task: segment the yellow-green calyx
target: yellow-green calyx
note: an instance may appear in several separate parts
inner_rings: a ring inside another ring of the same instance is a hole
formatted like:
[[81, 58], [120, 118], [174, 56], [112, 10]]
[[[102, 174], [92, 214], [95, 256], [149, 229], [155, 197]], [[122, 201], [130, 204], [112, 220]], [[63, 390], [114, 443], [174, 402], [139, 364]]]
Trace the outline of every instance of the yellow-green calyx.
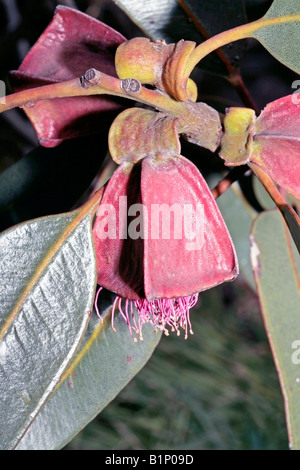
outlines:
[[175, 44], [168, 44], [163, 41], [151, 41], [147, 38], [135, 38], [121, 44], [116, 51], [115, 60], [115, 65], [118, 77], [122, 79], [134, 78], [142, 84], [147, 84], [152, 85], [164, 91], [174, 98], [178, 101], [191, 101], [195, 102], [197, 99], [197, 87], [193, 80], [189, 78], [189, 72], [186, 71], [186, 65], [189, 57], [193, 51], [196, 45], [194, 42], [182, 40]]
[[224, 127], [224, 133], [221, 142], [221, 149], [219, 154], [225, 161], [227, 166], [235, 166], [245, 164], [249, 159], [251, 152], [255, 120], [255, 113], [252, 109], [233, 107], [227, 110], [223, 123]]

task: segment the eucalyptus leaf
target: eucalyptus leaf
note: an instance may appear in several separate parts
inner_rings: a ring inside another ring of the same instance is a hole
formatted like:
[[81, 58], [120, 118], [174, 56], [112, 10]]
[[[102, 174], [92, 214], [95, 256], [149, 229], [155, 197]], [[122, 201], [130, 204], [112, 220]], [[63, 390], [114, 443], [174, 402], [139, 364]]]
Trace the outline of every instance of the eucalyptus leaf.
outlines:
[[92, 316], [87, 332], [76, 357], [64, 375], [57, 388], [18, 445], [17, 450], [45, 450], [62, 448], [117, 395], [122, 388], [135, 376], [148, 360], [161, 338], [161, 332], [155, 333], [151, 325], [143, 325], [143, 341], [135, 343], [129, 333], [128, 327], [120, 315], [116, 315], [114, 324], [116, 331], [111, 330], [110, 319], [112, 307], [108, 306], [101, 314], [103, 322], [97, 318], [96, 313]]
[[276, 206], [274, 202], [266, 190], [261, 183], [258, 178], [253, 178], [253, 189], [256, 197], [259, 203], [264, 210], [270, 210], [275, 208]]
[[299, 367], [300, 337], [300, 258], [292, 241], [282, 218], [277, 210], [264, 212], [257, 217], [253, 225], [251, 236], [251, 260], [258, 293], [266, 328], [274, 358], [278, 371], [285, 403], [287, 424], [289, 434], [290, 446], [294, 449], [300, 449], [300, 371]]
[[271, 21], [254, 31], [252, 36], [261, 42], [261, 43], [276, 59], [294, 71], [300, 74], [300, 62], [299, 58], [300, 46], [300, 4], [299, 0], [274, 0], [270, 8], [264, 16], [262, 20], [270, 20], [274, 18], [280, 19], [280, 22], [273, 24]]
[[247, 202], [236, 184], [235, 184], [225, 192], [222, 196], [217, 199], [217, 203], [225, 220], [236, 250], [241, 273], [251, 288], [255, 291], [255, 286], [250, 259], [250, 252], [249, 233], [256, 213]]
[[11, 449], [16, 445], [59, 381], [63, 372], [73, 356], [86, 330], [93, 304], [96, 279], [96, 266], [91, 228], [91, 221], [95, 204], [95, 197], [93, 202], [74, 212], [37, 219], [18, 225], [4, 232], [0, 236], [0, 370], [0, 449]]

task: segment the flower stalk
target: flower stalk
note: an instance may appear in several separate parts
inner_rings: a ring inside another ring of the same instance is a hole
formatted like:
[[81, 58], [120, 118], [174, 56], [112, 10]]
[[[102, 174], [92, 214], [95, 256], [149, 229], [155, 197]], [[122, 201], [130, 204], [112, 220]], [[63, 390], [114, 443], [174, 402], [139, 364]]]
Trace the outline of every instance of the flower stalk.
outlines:
[[271, 18], [262, 18], [247, 24], [242, 25], [220, 33], [208, 39], [196, 47], [189, 57], [186, 66], [185, 73], [190, 75], [196, 65], [206, 56], [210, 53], [232, 42], [253, 37], [255, 32], [264, 27], [294, 21], [300, 21], [300, 15], [290, 15], [288, 16], [283, 16]]

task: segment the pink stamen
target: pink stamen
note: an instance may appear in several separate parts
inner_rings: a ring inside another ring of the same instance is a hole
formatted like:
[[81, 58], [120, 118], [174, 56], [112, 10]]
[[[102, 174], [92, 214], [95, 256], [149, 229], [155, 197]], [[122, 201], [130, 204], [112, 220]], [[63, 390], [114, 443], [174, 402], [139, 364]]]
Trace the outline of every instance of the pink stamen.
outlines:
[[126, 314], [123, 312], [122, 307], [122, 297], [118, 297], [119, 301], [118, 305], [119, 311], [124, 319], [126, 323], [128, 323], [127, 320]]
[[114, 327], [114, 317], [117, 301], [118, 301], [120, 297], [118, 296], [117, 295], [114, 301], [112, 309], [111, 326], [114, 332], [115, 331], [117, 330]]
[[134, 329], [136, 333], [140, 333], [139, 332], [136, 322], [134, 315], [133, 308], [133, 303], [134, 302], [130, 301], [131, 317], [134, 325]]
[[[193, 334], [189, 311], [196, 303], [198, 299], [198, 293], [184, 297], [169, 299], [158, 299], [151, 301], [144, 299], [135, 300], [125, 299], [125, 307], [122, 307], [122, 297], [116, 296], [113, 303], [112, 310], [111, 325], [113, 330], [116, 331], [114, 325], [114, 318], [117, 306], [120, 313], [127, 324], [129, 329], [130, 335], [137, 341], [132, 332], [139, 333], [140, 340], [143, 340], [142, 332], [142, 328], [145, 323], [149, 323], [154, 327], [155, 331], [162, 330], [167, 336], [169, 333], [168, 327], [173, 331], [180, 335], [180, 328], [184, 330], [184, 336], [186, 340], [188, 333]], [[98, 317], [103, 321], [97, 306], [99, 292], [103, 289], [100, 286], [95, 299], [95, 306]], [[136, 320], [134, 312], [135, 305], [138, 315], [138, 319]]]

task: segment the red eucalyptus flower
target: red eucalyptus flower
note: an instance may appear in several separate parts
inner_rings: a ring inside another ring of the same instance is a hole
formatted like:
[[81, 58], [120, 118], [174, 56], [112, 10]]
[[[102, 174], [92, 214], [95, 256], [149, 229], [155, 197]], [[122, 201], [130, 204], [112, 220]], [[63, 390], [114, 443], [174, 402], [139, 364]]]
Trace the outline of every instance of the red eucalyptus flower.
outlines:
[[[238, 264], [233, 244], [222, 216], [206, 183], [196, 166], [181, 155], [177, 128], [192, 141], [195, 132], [190, 128], [194, 118], [198, 123], [197, 105], [190, 107], [191, 101], [196, 99], [195, 86], [185, 73], [185, 63], [195, 44], [183, 41], [175, 45], [160, 43], [151, 44], [143, 38], [142, 45], [152, 51], [153, 61], [159, 60], [154, 76], [148, 73], [153, 66], [151, 61], [141, 72], [142, 82], [153, 84], [177, 100], [188, 102], [185, 109], [191, 112], [186, 121], [171, 115], [136, 108], [127, 110], [118, 116], [110, 129], [109, 144], [112, 157], [120, 165], [106, 186], [93, 229], [96, 252], [100, 290], [104, 287], [116, 293], [112, 317], [112, 325], [117, 305], [131, 331], [136, 330], [142, 339], [142, 326], [146, 322], [167, 333], [167, 326], [179, 333], [179, 328], [184, 328], [186, 338], [191, 327], [188, 310], [197, 302], [199, 292], [235, 278], [238, 273]], [[58, 7], [51, 23], [25, 58], [18, 71], [12, 72], [15, 89], [20, 90], [79, 77], [88, 69], [98, 69], [105, 74], [115, 76], [114, 53], [124, 39], [120, 34], [98, 21], [80, 12], [64, 7]], [[24, 109], [34, 126], [42, 145], [51, 147], [65, 139], [89, 132], [98, 128], [97, 113], [118, 108], [117, 99], [99, 96], [43, 100], [29, 104]], [[205, 117], [201, 123], [201, 139], [195, 142], [214, 151], [219, 145], [221, 129], [219, 114], [207, 106]], [[132, 55], [137, 49], [137, 40], [119, 49], [116, 61], [119, 78], [130, 79], [135, 62]], [[137, 309], [139, 318], [134, 318], [133, 305]], [[139, 57], [142, 65], [145, 52], [144, 48]], [[122, 298], [127, 299], [122, 307]]]
[[[79, 11], [59, 5], [51, 22], [33, 47], [29, 51], [18, 70], [11, 72], [11, 79], [14, 90], [19, 91], [29, 88], [60, 82], [81, 76], [88, 69], [94, 67], [109, 75], [116, 76], [114, 61], [114, 55], [117, 48], [125, 39], [120, 33], [99, 21]], [[109, 96], [82, 97], [62, 98], [49, 100], [45, 100], [29, 104], [24, 110], [31, 121], [37, 133], [41, 146], [52, 147], [58, 145], [62, 140], [97, 131], [103, 126], [103, 118], [100, 113], [119, 110], [121, 106], [117, 99]]]
[[[180, 155], [180, 145], [176, 130], [176, 120], [160, 113], [135, 108], [122, 112], [113, 123], [109, 138], [111, 154], [119, 166], [106, 186], [93, 229], [98, 269], [98, 284], [117, 294], [113, 309], [113, 315], [117, 306], [131, 329], [141, 332], [144, 322], [153, 324], [155, 328], [167, 331], [168, 326], [179, 333], [179, 327], [183, 328], [186, 336], [190, 327], [189, 310], [196, 302], [199, 292], [235, 278], [238, 273], [238, 264], [233, 244], [222, 216], [203, 177], [195, 165]], [[140, 315], [137, 323], [133, 315], [133, 304]], [[122, 298], [126, 299], [124, 308], [121, 304]], [[127, 133], [122, 132], [126, 127]]]
[[253, 139], [253, 148], [251, 160], [262, 168], [276, 182], [297, 198], [300, 199], [300, 104], [295, 101], [293, 95], [289, 95], [268, 104], [256, 121]]
[[224, 121], [225, 133], [223, 137], [220, 155], [229, 166], [238, 165], [253, 162], [263, 170], [279, 185], [300, 200], [300, 105], [294, 95], [289, 95], [268, 104], [257, 119], [253, 110], [245, 108], [229, 108]]

